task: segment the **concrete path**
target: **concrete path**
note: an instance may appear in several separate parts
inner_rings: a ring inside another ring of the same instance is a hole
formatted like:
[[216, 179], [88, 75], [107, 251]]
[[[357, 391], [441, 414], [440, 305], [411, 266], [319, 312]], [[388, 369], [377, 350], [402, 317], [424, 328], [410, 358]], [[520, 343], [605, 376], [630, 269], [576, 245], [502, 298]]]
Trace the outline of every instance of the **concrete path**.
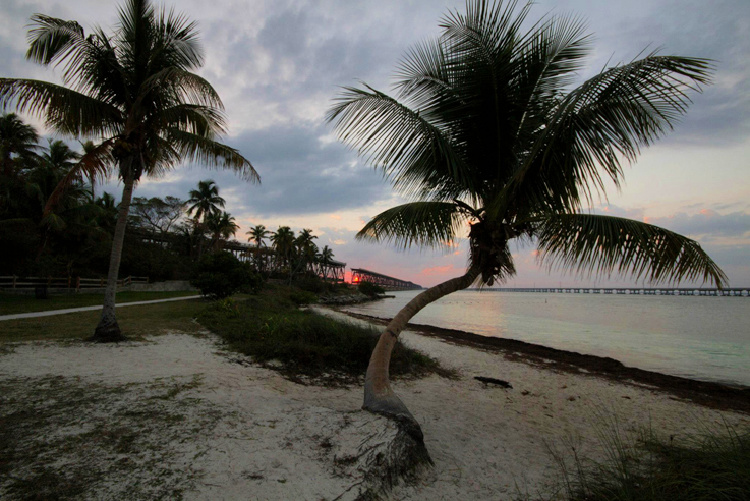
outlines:
[[[6, 315], [0, 315], [0, 321], [33, 318], [59, 315], [87, 311], [92, 311], [101, 310], [103, 306], [101, 305], [97, 305], [93, 306], [83, 307], [68, 309], [53, 310], [47, 311], [26, 313]], [[152, 300], [137, 301], [122, 303], [117, 303], [116, 307], [121, 307], [146, 304], [183, 300], [199, 298], [199, 295], [195, 295], [189, 296]]]

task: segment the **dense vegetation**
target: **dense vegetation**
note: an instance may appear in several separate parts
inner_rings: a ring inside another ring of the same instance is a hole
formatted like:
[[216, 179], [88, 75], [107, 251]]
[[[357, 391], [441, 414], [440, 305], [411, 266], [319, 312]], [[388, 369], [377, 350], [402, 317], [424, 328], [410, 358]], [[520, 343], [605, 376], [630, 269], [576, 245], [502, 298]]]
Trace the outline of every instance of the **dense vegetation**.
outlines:
[[263, 283], [261, 276], [255, 272], [248, 263], [243, 263], [230, 253], [222, 252], [203, 255], [196, 265], [194, 273], [190, 283], [199, 289], [204, 296], [216, 299], [223, 299], [239, 291], [255, 293], [261, 290]]
[[[119, 206], [111, 193], [97, 191], [95, 180], [76, 175], [76, 168], [89, 145], [83, 145], [79, 152], [60, 140], [43, 142], [36, 130], [12, 113], [0, 116], [0, 215], [0, 275], [106, 277], [115, 225]], [[130, 208], [119, 276], [148, 276], [152, 281], [191, 278], [195, 273], [194, 265], [202, 256], [222, 251], [240, 229], [234, 217], [223, 209], [225, 202], [213, 180], [203, 180], [189, 193], [186, 200], [171, 196], [150, 198], [134, 197]], [[296, 233], [288, 226], [281, 226], [273, 233], [260, 224], [250, 229], [243, 259], [262, 276], [304, 281], [306, 276], [325, 276], [330, 272], [326, 266], [334, 262], [332, 249], [327, 245], [320, 249], [313, 241], [318, 238], [309, 228]], [[59, 192], [60, 183], [68, 183], [68, 188]]]

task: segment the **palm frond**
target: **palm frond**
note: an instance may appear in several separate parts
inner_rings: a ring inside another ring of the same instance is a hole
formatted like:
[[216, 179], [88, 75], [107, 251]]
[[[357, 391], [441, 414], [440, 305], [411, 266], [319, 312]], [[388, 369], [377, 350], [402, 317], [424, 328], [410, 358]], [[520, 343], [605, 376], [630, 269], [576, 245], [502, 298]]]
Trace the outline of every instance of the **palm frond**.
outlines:
[[442, 247], [448, 246], [458, 235], [471, 216], [454, 203], [438, 202], [413, 202], [389, 209], [374, 217], [357, 233], [356, 238], [378, 241], [393, 241], [398, 247], [406, 248], [414, 244], [419, 246]]
[[224, 132], [223, 124], [225, 117], [223, 113], [215, 108], [207, 106], [185, 103], [181, 103], [159, 112], [158, 119], [163, 126], [176, 128], [200, 135], [204, 137], [213, 139]]
[[174, 145], [175, 150], [179, 153], [180, 159], [190, 159], [203, 163], [211, 167], [225, 168], [233, 170], [242, 176], [245, 180], [256, 183], [260, 183], [260, 177], [250, 162], [235, 149], [202, 136], [175, 128], [167, 128], [166, 133], [166, 143]]
[[[204, 61], [203, 51], [198, 41], [197, 23], [188, 19], [186, 15], [162, 8], [155, 22], [159, 33], [159, 40], [163, 42], [156, 48], [157, 56], [169, 59], [171, 65], [186, 69], [201, 67]], [[167, 53], [161, 53], [162, 49]]]
[[[562, 201], [570, 208], [577, 208], [582, 198], [590, 202], [594, 193], [604, 194], [602, 171], [618, 186], [622, 176], [621, 157], [631, 162], [635, 160], [642, 147], [648, 146], [674, 126], [691, 101], [687, 93], [690, 90], [700, 90], [700, 85], [708, 83], [711, 70], [710, 62], [706, 59], [651, 55], [643, 59], [607, 70], [590, 79], [569, 94], [562, 100], [516, 176], [513, 185], [528, 178], [529, 184], [522, 189], [524, 196], [531, 196], [528, 189], [536, 188], [574, 198]], [[543, 184], [532, 171], [542, 172]]]
[[223, 104], [217, 92], [207, 80], [200, 76], [176, 66], [169, 66], [148, 77], [139, 87], [138, 101], [143, 101], [151, 94], [167, 87], [181, 98], [175, 100], [181, 102], [188, 102], [208, 108], [215, 108], [217, 112], [217, 123], [223, 131], [226, 126], [226, 119], [219, 111], [224, 109]]
[[336, 104], [328, 110], [327, 121], [333, 122], [340, 139], [345, 143], [356, 148], [374, 166], [381, 167], [392, 180], [395, 187], [407, 194], [429, 191], [436, 187], [449, 191], [447, 198], [457, 198], [464, 189], [471, 191], [472, 181], [465, 163], [452, 146], [451, 142], [438, 127], [428, 121], [417, 111], [413, 111], [393, 98], [368, 87], [367, 90], [348, 88], [336, 99]]
[[586, 214], [563, 214], [544, 217], [539, 220], [535, 233], [539, 240], [540, 261], [552, 267], [576, 270], [590, 276], [610, 275], [615, 272], [621, 275], [632, 275], [636, 280], [642, 278], [653, 282], [666, 281], [673, 282], [682, 280], [710, 282], [720, 288], [727, 285], [727, 276], [710, 258], [696, 241], [662, 228], [642, 222], [617, 217]]
[[580, 19], [569, 15], [552, 18], [541, 24], [537, 30], [531, 32], [526, 43], [518, 48], [516, 52], [513, 77], [516, 90], [514, 97], [517, 107], [524, 112], [519, 120], [516, 136], [520, 144], [527, 144], [545, 123], [549, 116], [549, 101], [557, 98], [560, 92], [574, 82], [583, 66], [584, 58], [589, 54], [591, 46], [591, 35], [585, 33], [586, 24]]
[[94, 182], [100, 182], [106, 179], [109, 175], [114, 166], [114, 160], [111, 155], [111, 151], [115, 140], [110, 139], [99, 144], [84, 153], [75, 165], [70, 168], [58, 183], [47, 200], [44, 209], [44, 215], [49, 214], [54, 210], [71, 186], [77, 183], [82, 184], [86, 178]]
[[43, 118], [49, 127], [59, 132], [74, 135], [98, 135], [111, 137], [119, 133], [122, 115], [119, 109], [99, 100], [75, 91], [46, 81], [22, 79], [0, 78], [0, 107], [5, 108], [13, 104], [19, 112], [26, 112]]
[[40, 64], [47, 65], [55, 61], [60, 62], [80, 50], [85, 42], [84, 32], [82, 27], [77, 22], [64, 20], [40, 14], [35, 14], [31, 18], [33, 28], [28, 32], [27, 37], [29, 48], [26, 54], [26, 58]]

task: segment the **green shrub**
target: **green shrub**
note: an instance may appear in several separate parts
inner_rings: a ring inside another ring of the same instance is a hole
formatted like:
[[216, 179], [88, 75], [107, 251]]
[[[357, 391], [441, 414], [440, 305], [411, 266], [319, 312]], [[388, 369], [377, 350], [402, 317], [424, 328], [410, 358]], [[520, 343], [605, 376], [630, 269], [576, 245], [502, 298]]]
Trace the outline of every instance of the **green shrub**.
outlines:
[[203, 255], [195, 267], [190, 283], [199, 289], [202, 295], [213, 298], [221, 299], [240, 291], [255, 293], [259, 291], [262, 286], [262, 278], [252, 271], [249, 265], [242, 263], [229, 252], [219, 252]]
[[385, 289], [382, 287], [372, 283], [368, 281], [366, 281], [359, 283], [358, 288], [359, 292], [370, 297], [374, 297], [381, 294], [385, 294]]

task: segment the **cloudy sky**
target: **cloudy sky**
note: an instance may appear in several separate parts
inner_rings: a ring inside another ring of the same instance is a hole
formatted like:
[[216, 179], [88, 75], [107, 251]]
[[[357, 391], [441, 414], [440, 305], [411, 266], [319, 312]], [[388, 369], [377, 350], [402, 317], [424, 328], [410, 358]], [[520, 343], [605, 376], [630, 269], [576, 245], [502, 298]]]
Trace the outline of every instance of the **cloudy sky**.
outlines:
[[[363, 81], [380, 90], [389, 91], [393, 72], [404, 51], [414, 43], [439, 34], [438, 21], [447, 10], [464, 8], [461, 0], [240, 0], [173, 0], [167, 3], [198, 22], [207, 60], [200, 73], [214, 85], [225, 103], [231, 131], [224, 141], [242, 151], [262, 177], [262, 185], [250, 185], [229, 174], [186, 164], [160, 179], [143, 181], [134, 194], [147, 197], [169, 195], [184, 198], [200, 179], [215, 179], [241, 229], [237, 235], [241, 240], [251, 225], [263, 224], [274, 231], [279, 225], [313, 229], [319, 246], [331, 245], [337, 260], [429, 286], [461, 273], [466, 263], [465, 241], [447, 252], [415, 249], [403, 253], [387, 246], [354, 241], [354, 235], [370, 217], [400, 202], [382, 176], [337, 142], [323, 116], [341, 87]], [[750, 0], [631, 0], [623, 3], [588, 0], [537, 0], [530, 16], [534, 20], [546, 14], [576, 14], [587, 20], [589, 31], [595, 35], [595, 47], [581, 81], [610, 64], [630, 61], [644, 50], [715, 59], [715, 83], [694, 96], [694, 105], [673, 133], [642, 153], [637, 163], [628, 168], [621, 194], [612, 188], [609, 199], [592, 206], [594, 211], [637, 218], [696, 238], [727, 273], [732, 286], [750, 286]], [[116, 24], [116, 2], [103, 0], [3, 0], [0, 9], [0, 76], [58, 80], [58, 73], [24, 61], [26, 26], [32, 13], [77, 20], [88, 30], [97, 24], [107, 28]], [[507, 285], [632, 284], [625, 276], [596, 280], [539, 268], [532, 246], [514, 250], [519, 275]], [[105, 189], [118, 192], [115, 180]]]

